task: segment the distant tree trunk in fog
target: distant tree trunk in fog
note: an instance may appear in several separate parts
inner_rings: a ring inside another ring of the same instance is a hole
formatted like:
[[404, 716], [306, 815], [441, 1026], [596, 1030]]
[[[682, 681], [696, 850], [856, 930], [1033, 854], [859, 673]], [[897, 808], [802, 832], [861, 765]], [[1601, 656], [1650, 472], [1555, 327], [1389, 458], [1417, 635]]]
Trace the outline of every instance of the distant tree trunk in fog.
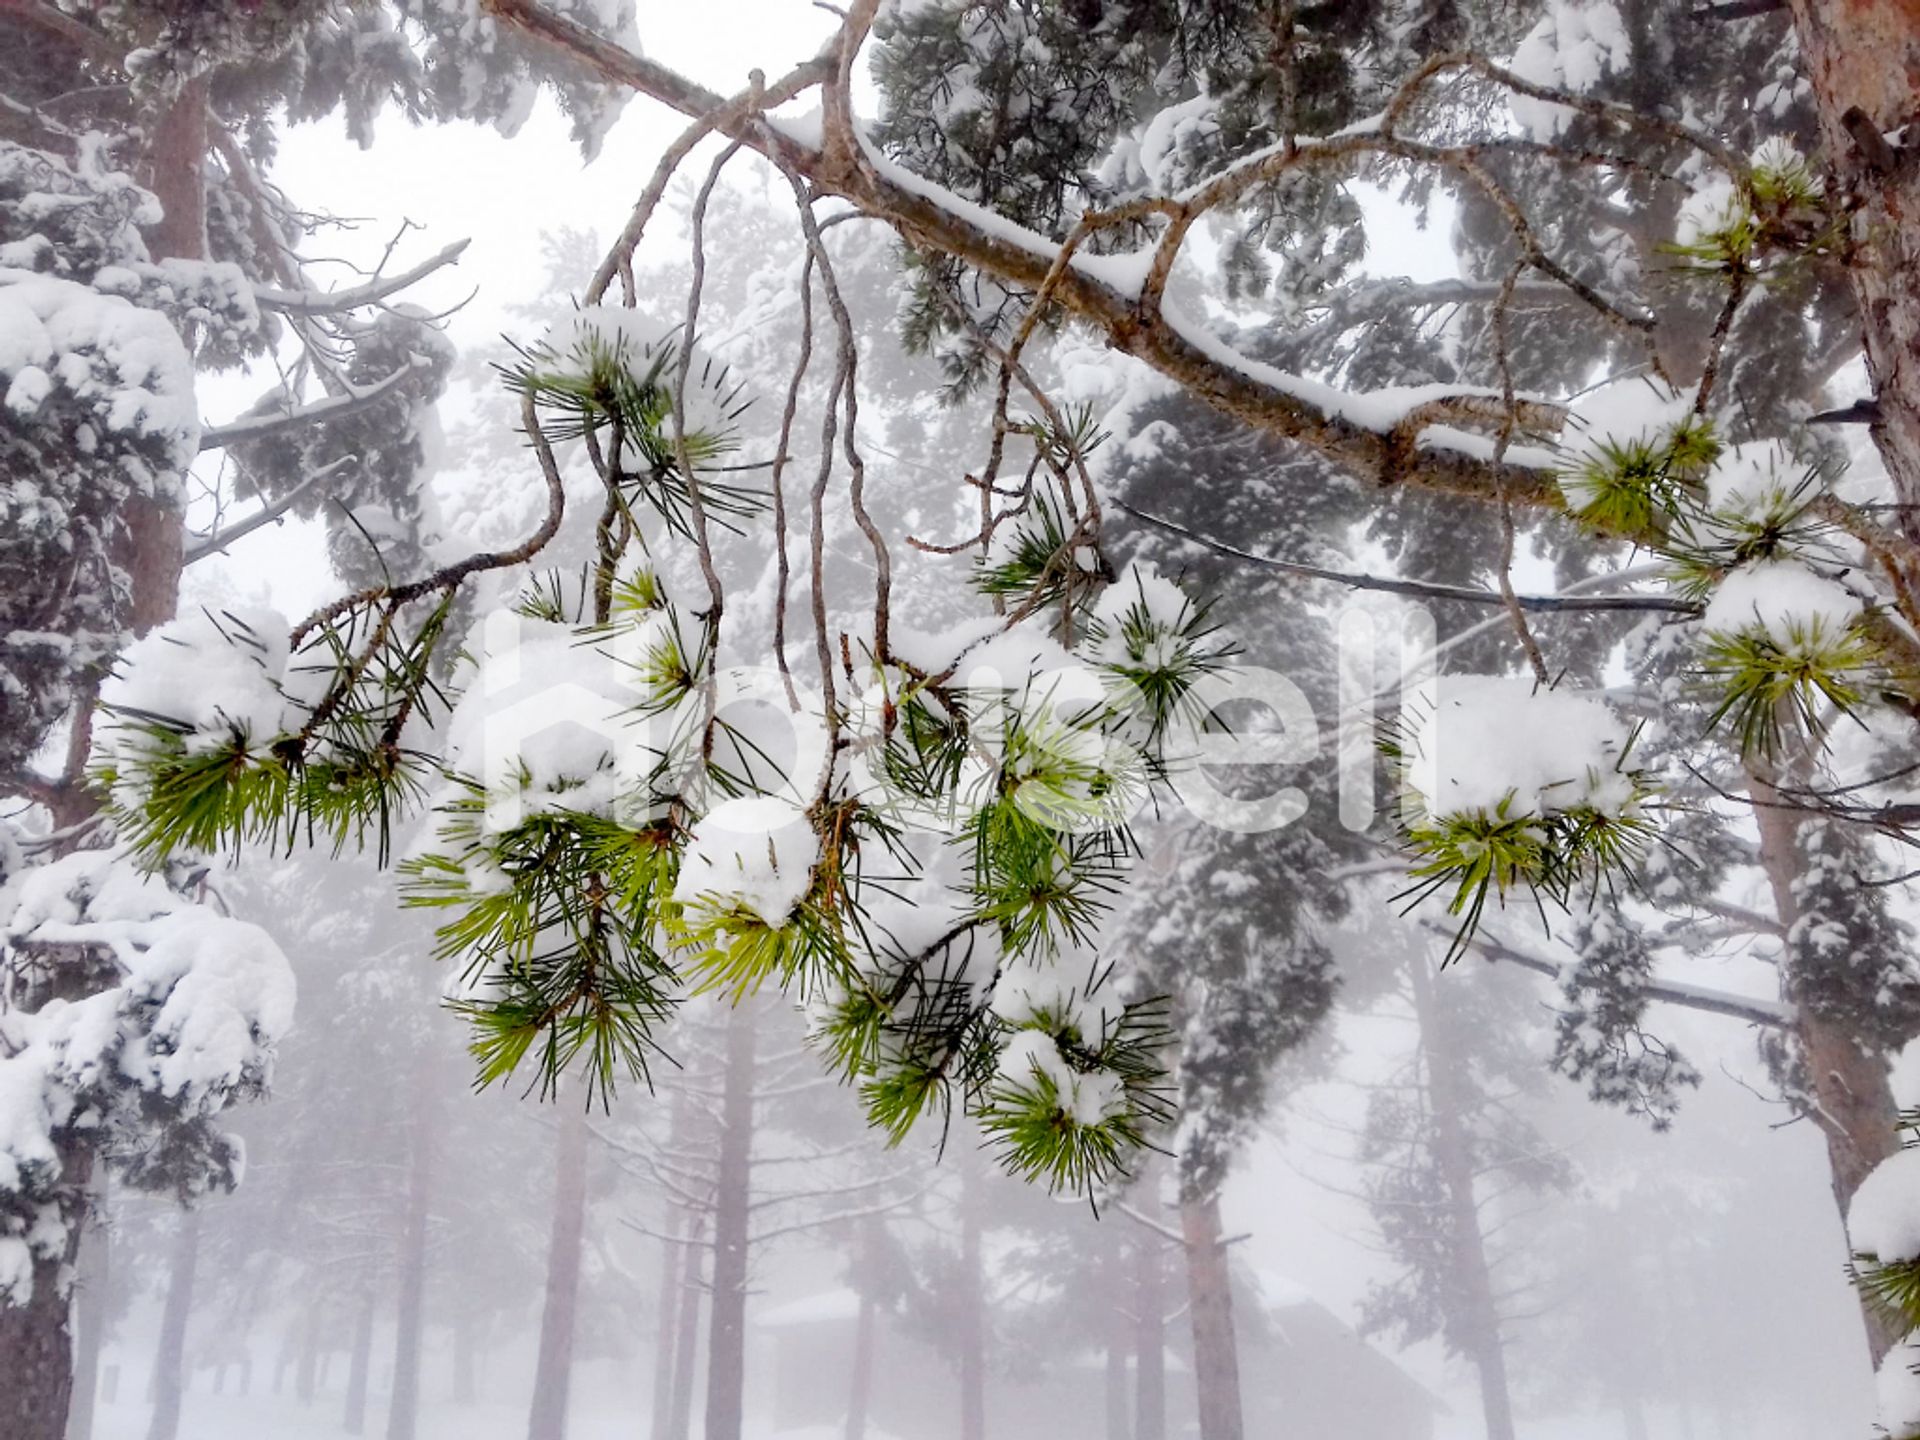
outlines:
[[957, 1326], [961, 1421], [961, 1440], [985, 1440], [985, 1393], [986, 1324], [982, 1240], [984, 1198], [977, 1145], [965, 1144], [961, 1154], [961, 1245]]
[[[1165, 1317], [1165, 1252], [1158, 1236], [1146, 1231], [1137, 1237], [1134, 1253], [1133, 1338], [1135, 1365], [1134, 1440], [1166, 1440]], [[1158, 1188], [1146, 1191], [1142, 1198], [1151, 1216], [1159, 1218]]]
[[[691, 1249], [692, 1218], [684, 1205], [669, 1203], [663, 1224], [660, 1282], [656, 1310], [656, 1335], [651, 1393], [652, 1397], [651, 1440], [671, 1440], [676, 1344], [678, 1335], [679, 1283], [685, 1262], [685, 1252]], [[684, 1149], [688, 1141], [689, 1103], [685, 1089], [675, 1089], [669, 1112], [668, 1151], [676, 1153]]]
[[417, 1098], [426, 1086], [417, 1085], [411, 1140], [411, 1160], [406, 1209], [398, 1265], [398, 1295], [393, 1379], [388, 1410], [387, 1440], [414, 1440], [417, 1424], [432, 1171], [432, 1109]]
[[1476, 1165], [1464, 1124], [1462, 1063], [1452, 1047], [1445, 1022], [1435, 1008], [1428, 958], [1416, 949], [1408, 965], [1417, 1020], [1426, 1057], [1434, 1157], [1445, 1189], [1447, 1227], [1458, 1290], [1467, 1313], [1450, 1318], [1478, 1372], [1488, 1440], [1515, 1440], [1503, 1338], [1481, 1224], [1475, 1180]]
[[1188, 1282], [1200, 1440], [1245, 1440], [1228, 1256], [1223, 1241], [1217, 1193], [1182, 1197], [1181, 1216]]
[[856, 1263], [859, 1270], [855, 1287], [859, 1297], [845, 1434], [845, 1440], [864, 1440], [871, 1392], [876, 1336], [876, 1306], [873, 1298], [878, 1260], [878, 1218], [870, 1217], [861, 1223]]
[[311, 1404], [315, 1398], [320, 1346], [321, 1315], [317, 1307], [310, 1307], [301, 1330], [295, 1380], [296, 1398], [303, 1404]]
[[660, 1243], [660, 1278], [655, 1307], [656, 1320], [652, 1378], [650, 1440], [670, 1440], [677, 1303], [676, 1283], [680, 1276], [682, 1263], [683, 1233], [687, 1228], [686, 1216], [679, 1206], [668, 1208], [664, 1226], [665, 1237]]
[[364, 1286], [355, 1320], [355, 1328], [351, 1345], [348, 1377], [343, 1415], [343, 1429], [350, 1437], [365, 1434], [369, 1375], [377, 1294], [376, 1286], [370, 1280]]
[[738, 1003], [729, 1018], [714, 1210], [714, 1234], [705, 1431], [706, 1440], [741, 1440], [745, 1381], [745, 1311], [750, 1219], [751, 1149], [754, 1118], [755, 1008], [751, 1002]]
[[476, 1368], [476, 1327], [471, 1309], [463, 1306], [456, 1314], [454, 1321], [454, 1341], [452, 1357], [452, 1398], [454, 1403], [464, 1405], [473, 1403], [477, 1397]]
[[562, 1105], [544, 1305], [533, 1396], [529, 1413], [528, 1440], [564, 1440], [579, 1293], [587, 1194], [587, 1117], [583, 1096], [578, 1103]]
[[[1132, 1346], [1135, 1359], [1133, 1421], [1134, 1440], [1167, 1440], [1166, 1381], [1166, 1247], [1160, 1234], [1142, 1225], [1132, 1236]], [[1139, 1213], [1152, 1224], [1163, 1224], [1162, 1168], [1150, 1155], [1130, 1193]]]
[[1625, 1440], [1650, 1440], [1644, 1404], [1638, 1393], [1623, 1388], [1619, 1401], [1624, 1425]]
[[682, 1248], [682, 1277], [679, 1295], [679, 1312], [674, 1327], [674, 1363], [670, 1420], [668, 1440], [690, 1440], [692, 1404], [699, 1345], [701, 1299], [705, 1288], [702, 1262], [706, 1255], [705, 1239], [708, 1221], [703, 1214], [690, 1218], [686, 1243]]
[[185, 1341], [192, 1305], [199, 1244], [200, 1212], [191, 1208], [181, 1214], [154, 1363], [155, 1402], [147, 1434], [148, 1440], [177, 1440], [182, 1402]]
[[110, 1306], [112, 1271], [112, 1234], [105, 1221], [108, 1197], [103, 1183], [97, 1187], [90, 1206], [87, 1232], [79, 1252], [79, 1273], [73, 1299], [76, 1340], [72, 1402], [66, 1430], [67, 1440], [91, 1440], [100, 1378], [100, 1364]]
[[1107, 1440], [1132, 1440], [1132, 1432], [1129, 1397], [1129, 1360], [1133, 1346], [1132, 1326], [1126, 1312], [1116, 1306], [1109, 1316], [1110, 1330], [1105, 1349], [1105, 1399]]

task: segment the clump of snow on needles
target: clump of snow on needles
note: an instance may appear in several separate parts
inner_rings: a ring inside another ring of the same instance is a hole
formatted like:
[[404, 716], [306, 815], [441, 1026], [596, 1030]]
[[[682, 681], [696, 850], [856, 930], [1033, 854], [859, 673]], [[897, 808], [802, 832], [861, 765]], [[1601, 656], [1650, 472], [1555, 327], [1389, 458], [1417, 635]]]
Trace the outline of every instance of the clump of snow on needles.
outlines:
[[1662, 382], [1642, 375], [1608, 382], [1576, 398], [1571, 404], [1563, 447], [1568, 461], [1574, 466], [1603, 461], [1607, 450], [1643, 444], [1663, 445], [1687, 419], [1692, 409], [1693, 398]]
[[1920, 1342], [1911, 1336], [1893, 1346], [1881, 1362], [1877, 1372], [1876, 1385], [1880, 1421], [1891, 1440], [1920, 1440]]
[[184, 744], [190, 752], [229, 744], [236, 735], [258, 745], [300, 728], [303, 716], [286, 692], [290, 626], [285, 616], [267, 608], [231, 606], [218, 609], [197, 608], [183, 613], [129, 646], [116, 673], [102, 685], [101, 702], [110, 709], [135, 717], [159, 717], [187, 728]]
[[772, 929], [784, 925], [810, 888], [813, 867], [819, 857], [819, 838], [801, 809], [776, 797], [743, 797], [722, 802], [695, 824], [692, 838], [683, 857], [675, 889], [675, 901], [692, 908], [746, 909]]
[[1082, 1073], [1072, 1069], [1052, 1035], [1036, 1028], [1017, 1031], [1009, 1040], [1000, 1058], [998, 1072], [1002, 1082], [1018, 1090], [1034, 1091], [1037, 1087], [1050, 1088], [1059, 1110], [1078, 1125], [1095, 1126], [1124, 1105], [1124, 1086], [1119, 1076], [1107, 1071]]
[[1920, 1258], [1920, 1148], [1903, 1148], [1879, 1163], [1857, 1190], [1847, 1212], [1848, 1239], [1855, 1251], [1873, 1256], [1885, 1264]]
[[[1545, 13], [1518, 45], [1508, 67], [1526, 81], [1578, 94], [1588, 91], [1606, 75], [1626, 69], [1632, 58], [1631, 39], [1617, 8], [1610, 0], [1548, 0]], [[1554, 139], [1566, 128], [1576, 113], [1566, 106], [1516, 94], [1509, 96], [1509, 106], [1520, 129], [1537, 138]]]
[[1708, 508], [1716, 514], [1738, 519], [1755, 519], [1778, 507], [1792, 494], [1804, 473], [1781, 442], [1775, 440], [1734, 444], [1724, 449], [1706, 478]]
[[1413, 734], [1407, 778], [1431, 815], [1505, 814], [1510, 817], [1541, 816], [1586, 806], [1605, 814], [1620, 814], [1634, 803], [1635, 786], [1619, 767], [1631, 741], [1627, 726], [1599, 697], [1572, 691], [1539, 689], [1521, 677], [1446, 677], [1421, 689], [1416, 701], [1422, 717]]
[[1765, 560], [1737, 568], [1719, 583], [1701, 620], [1707, 630], [1724, 634], [1759, 633], [1784, 649], [1834, 640], [1843, 635], [1862, 612], [1863, 602], [1836, 580], [1820, 574], [1798, 560]]

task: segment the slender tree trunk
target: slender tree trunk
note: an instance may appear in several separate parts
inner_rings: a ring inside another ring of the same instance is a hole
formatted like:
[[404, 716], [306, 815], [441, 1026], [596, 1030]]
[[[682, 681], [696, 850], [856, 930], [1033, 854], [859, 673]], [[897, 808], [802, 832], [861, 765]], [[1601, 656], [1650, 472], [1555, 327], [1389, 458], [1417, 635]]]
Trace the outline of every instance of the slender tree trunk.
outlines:
[[[1843, 1221], [1855, 1192], [1879, 1162], [1898, 1150], [1897, 1107], [1892, 1097], [1884, 1059], [1860, 1046], [1846, 1028], [1823, 1016], [1814, 1005], [1797, 1005], [1795, 1034], [1818, 1109], [1815, 1116], [1827, 1144], [1833, 1193]], [[1749, 765], [1749, 782], [1760, 839], [1760, 856], [1780, 922], [1787, 929], [1786, 974], [1791, 981], [1796, 944], [1792, 932], [1801, 915], [1794, 884], [1803, 867], [1797, 839], [1799, 812], [1790, 804], [1780, 802], [1772, 773], [1757, 765]], [[1862, 1315], [1872, 1361], [1876, 1366], [1897, 1338], [1882, 1315], [1862, 1296]]]
[[111, 1309], [112, 1257], [112, 1232], [106, 1222], [107, 1198], [104, 1174], [94, 1190], [88, 1224], [79, 1248], [79, 1275], [73, 1302], [77, 1332], [71, 1407], [65, 1440], [92, 1440], [106, 1328]]
[[321, 1316], [318, 1307], [309, 1310], [301, 1332], [295, 1380], [295, 1397], [304, 1405], [311, 1405], [316, 1395], [319, 1365]]
[[1133, 1440], [1129, 1392], [1129, 1360], [1133, 1347], [1133, 1328], [1125, 1311], [1115, 1306], [1110, 1317], [1110, 1330], [1105, 1351], [1105, 1382], [1106, 1440]]
[[371, 1356], [378, 1288], [369, 1281], [364, 1287], [355, 1319], [343, 1416], [343, 1430], [351, 1437], [365, 1434]]
[[[660, 1282], [656, 1313], [656, 1335], [653, 1372], [651, 1440], [671, 1440], [673, 1389], [677, 1338], [678, 1286], [691, 1245], [694, 1218], [685, 1206], [669, 1201], [662, 1227], [668, 1238], [661, 1242]], [[675, 1089], [670, 1110], [668, 1141], [669, 1149], [678, 1152], [687, 1146], [691, 1121], [689, 1101], [685, 1089]]]
[[156, 1401], [147, 1433], [147, 1440], [177, 1440], [183, 1396], [185, 1342], [192, 1306], [200, 1237], [200, 1211], [191, 1208], [181, 1216], [154, 1364]]
[[965, 1144], [961, 1158], [961, 1216], [960, 1294], [956, 1295], [961, 1422], [961, 1440], [984, 1440], [986, 1432], [985, 1397], [986, 1317], [982, 1244], [984, 1198], [978, 1146]]
[[1480, 1219], [1473, 1155], [1464, 1124], [1462, 1064], [1449, 1041], [1446, 1018], [1436, 1008], [1426, 954], [1416, 948], [1408, 964], [1416, 1016], [1427, 1061], [1427, 1084], [1433, 1131], [1433, 1151], [1445, 1190], [1446, 1222], [1456, 1284], [1466, 1307], [1462, 1328], [1466, 1348], [1478, 1371], [1484, 1419], [1489, 1440], [1515, 1440], [1503, 1338]]
[[587, 1195], [588, 1131], [585, 1103], [564, 1106], [559, 1132], [553, 1215], [547, 1266], [546, 1289], [534, 1390], [528, 1425], [528, 1440], [564, 1440], [578, 1305]]
[[[1135, 1370], [1134, 1424], [1135, 1440], [1167, 1440], [1166, 1357], [1166, 1252], [1159, 1236], [1143, 1230], [1134, 1239], [1133, 1305]], [[1142, 1208], [1149, 1217], [1158, 1221], [1162, 1212], [1157, 1173], [1149, 1173], [1148, 1180], [1137, 1192]]]
[[470, 1310], [463, 1306], [456, 1314], [454, 1322], [454, 1342], [452, 1358], [452, 1400], [459, 1405], [473, 1404], [477, 1397], [476, 1360], [477, 1339], [475, 1319]]
[[1920, 172], [1910, 148], [1895, 150], [1882, 138], [1920, 114], [1920, 14], [1912, 0], [1790, 0], [1804, 65], [1810, 78], [1829, 166], [1839, 194], [1850, 209], [1854, 248], [1849, 269], [1862, 323], [1867, 361], [1882, 419], [1873, 432], [1903, 508], [1895, 513], [1908, 539], [1920, 542], [1920, 420], [1920, 234]]
[[1183, 1197], [1181, 1207], [1193, 1339], [1200, 1440], [1245, 1440], [1228, 1256], [1223, 1241], [1217, 1194]]
[[[664, 1229], [669, 1238], [661, 1241], [660, 1280], [656, 1305], [656, 1330], [651, 1395], [651, 1440], [669, 1440], [671, 1433], [672, 1395], [677, 1329], [677, 1288], [684, 1262], [683, 1251], [691, 1246], [681, 1243], [690, 1229], [687, 1216], [680, 1206], [668, 1208]], [[680, 1129], [677, 1112], [672, 1132], [677, 1135]]]
[[860, 1224], [856, 1285], [859, 1302], [844, 1440], [864, 1440], [870, 1402], [876, 1340], [876, 1307], [874, 1299], [879, 1258], [878, 1219], [871, 1216]]
[[[432, 1164], [431, 1107], [416, 1098], [412, 1129], [412, 1151], [406, 1213], [399, 1257], [394, 1372], [388, 1412], [387, 1440], [414, 1440], [418, 1414]], [[424, 1093], [426, 1085], [416, 1085], [416, 1097]]]
[[705, 1423], [705, 1440], [741, 1440], [745, 1381], [745, 1310], [750, 1238], [751, 1151], [754, 1119], [755, 1007], [751, 1001], [741, 1001], [729, 1016], [714, 1216], [714, 1238]]
[[669, 1440], [690, 1440], [692, 1407], [699, 1348], [701, 1300], [705, 1289], [703, 1263], [706, 1253], [707, 1216], [697, 1215], [690, 1220], [684, 1253], [678, 1317], [675, 1327], [675, 1353]]

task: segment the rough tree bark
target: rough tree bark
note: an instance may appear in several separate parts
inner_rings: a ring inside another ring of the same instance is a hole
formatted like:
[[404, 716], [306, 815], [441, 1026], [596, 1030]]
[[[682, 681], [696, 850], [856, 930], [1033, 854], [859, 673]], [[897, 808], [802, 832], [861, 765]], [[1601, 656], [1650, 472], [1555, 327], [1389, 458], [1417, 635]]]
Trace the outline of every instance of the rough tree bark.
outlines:
[[750, 1239], [752, 1148], [754, 1117], [755, 1006], [744, 1001], [734, 1008], [728, 1022], [726, 1067], [723, 1081], [722, 1122], [716, 1180], [705, 1434], [707, 1440], [741, 1440], [745, 1381], [745, 1311]]
[[534, 1388], [528, 1427], [528, 1440], [564, 1440], [579, 1293], [587, 1194], [588, 1128], [584, 1104], [565, 1105], [560, 1125], [555, 1186], [544, 1304]]
[[[412, 1128], [410, 1173], [405, 1217], [398, 1261], [399, 1280], [393, 1381], [389, 1404], [387, 1440], [414, 1440], [418, 1414], [430, 1203], [432, 1187], [432, 1107], [416, 1099]], [[416, 1097], [425, 1095], [425, 1084], [414, 1086]]]
[[177, 1440], [185, 1381], [184, 1368], [186, 1335], [192, 1307], [199, 1248], [200, 1210], [191, 1208], [181, 1215], [154, 1364], [155, 1400], [146, 1440]]
[[1408, 965], [1416, 1017], [1427, 1062], [1427, 1086], [1433, 1130], [1432, 1146], [1445, 1190], [1446, 1224], [1456, 1286], [1467, 1313], [1458, 1317], [1466, 1351], [1477, 1369], [1488, 1440], [1515, 1440], [1511, 1398], [1501, 1326], [1481, 1224], [1473, 1155], [1463, 1122], [1462, 1062], [1449, 1042], [1445, 1019], [1437, 1011], [1427, 956], [1416, 949]]
[[1920, 543], [1920, 418], [1920, 230], [1920, 136], [1909, 133], [1904, 146], [1891, 146], [1884, 137], [1920, 115], [1920, 7], [1911, 0], [1790, 0], [1794, 21], [1817, 108], [1831, 176], [1852, 212], [1851, 278], [1861, 318], [1868, 364], [1882, 420], [1873, 431], [1903, 508], [1899, 522], [1908, 538]]
[[1200, 1440], [1245, 1440], [1228, 1256], [1222, 1231], [1217, 1193], [1182, 1196], [1181, 1209], [1193, 1339]]

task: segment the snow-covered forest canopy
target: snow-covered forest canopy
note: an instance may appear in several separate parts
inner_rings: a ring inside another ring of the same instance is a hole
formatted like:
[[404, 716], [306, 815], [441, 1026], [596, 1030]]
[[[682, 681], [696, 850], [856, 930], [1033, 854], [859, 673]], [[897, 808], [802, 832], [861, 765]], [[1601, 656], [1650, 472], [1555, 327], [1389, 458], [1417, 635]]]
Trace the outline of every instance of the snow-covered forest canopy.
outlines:
[[778, 0], [0, 0], [0, 1440], [219, 1440], [252, 1435], [693, 1440], [1193, 1440], [1920, 1435], [1920, 22], [1907, 0]]

